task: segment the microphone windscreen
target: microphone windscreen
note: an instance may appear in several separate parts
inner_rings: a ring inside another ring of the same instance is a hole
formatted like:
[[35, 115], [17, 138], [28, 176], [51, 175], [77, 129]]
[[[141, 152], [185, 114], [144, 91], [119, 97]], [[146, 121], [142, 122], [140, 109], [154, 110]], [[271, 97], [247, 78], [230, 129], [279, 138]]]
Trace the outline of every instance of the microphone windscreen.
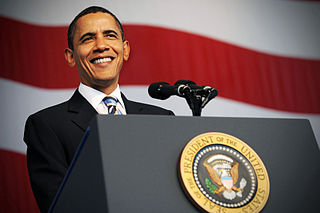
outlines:
[[152, 98], [164, 100], [170, 97], [172, 95], [165, 90], [167, 90], [166, 87], [170, 86], [170, 84], [166, 82], [155, 82], [157, 83], [153, 83], [149, 86], [148, 91], [149, 94]]

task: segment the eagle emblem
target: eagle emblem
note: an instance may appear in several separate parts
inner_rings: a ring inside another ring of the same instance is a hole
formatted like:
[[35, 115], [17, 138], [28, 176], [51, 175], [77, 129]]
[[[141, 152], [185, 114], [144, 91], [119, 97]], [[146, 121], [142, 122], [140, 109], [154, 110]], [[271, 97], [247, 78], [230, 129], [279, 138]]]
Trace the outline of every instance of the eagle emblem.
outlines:
[[208, 173], [211, 180], [214, 184], [214, 189], [209, 191], [215, 194], [222, 195], [225, 199], [232, 200], [237, 197], [242, 197], [242, 193], [247, 183], [247, 182], [243, 177], [241, 180], [238, 187], [236, 186], [239, 178], [239, 173], [238, 171], [239, 167], [239, 163], [235, 161], [231, 158], [225, 155], [221, 154], [216, 154], [208, 157], [203, 163], [203, 165]]

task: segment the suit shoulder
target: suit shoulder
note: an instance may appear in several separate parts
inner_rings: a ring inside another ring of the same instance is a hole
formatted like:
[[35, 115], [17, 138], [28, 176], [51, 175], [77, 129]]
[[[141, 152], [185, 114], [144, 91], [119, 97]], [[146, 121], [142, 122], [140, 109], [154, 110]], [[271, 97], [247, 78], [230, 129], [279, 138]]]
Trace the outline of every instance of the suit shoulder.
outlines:
[[58, 116], [63, 112], [67, 111], [67, 101], [65, 101], [65, 102], [48, 107], [41, 110], [35, 113], [30, 115], [28, 119], [34, 118], [33, 119], [44, 117], [49, 117], [47, 118]]
[[59, 128], [59, 123], [60, 125], [62, 120], [63, 121], [65, 117], [64, 114], [65, 116], [64, 110], [65, 112], [67, 108], [67, 104], [68, 103], [64, 102], [62, 103], [48, 107], [30, 115], [27, 119], [25, 124], [24, 139], [26, 141], [30, 140], [30, 138], [34, 138], [35, 132], [39, 133], [48, 132], [50, 128], [51, 129], [55, 129]]

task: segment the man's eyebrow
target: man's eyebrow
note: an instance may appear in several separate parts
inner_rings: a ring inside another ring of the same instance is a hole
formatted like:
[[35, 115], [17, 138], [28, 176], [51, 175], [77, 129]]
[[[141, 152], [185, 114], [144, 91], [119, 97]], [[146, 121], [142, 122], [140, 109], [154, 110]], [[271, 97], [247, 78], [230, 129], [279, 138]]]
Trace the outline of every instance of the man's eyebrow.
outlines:
[[[96, 34], [92, 32], [87, 32], [89, 33], [86, 33], [80, 37], [79, 41], [83, 40], [86, 36], [92, 37], [96, 35]], [[107, 34], [113, 33], [118, 36], [118, 33], [116, 31], [112, 30], [106, 30], [102, 33]]]
[[107, 34], [113, 33], [116, 34], [118, 37], [118, 33], [116, 31], [112, 30], [106, 30], [102, 33]]
[[86, 36], [93, 37], [91, 36], [95, 36], [95, 33], [91, 32], [87, 32], [89, 33], [86, 33], [80, 37], [79, 41], [83, 40]]

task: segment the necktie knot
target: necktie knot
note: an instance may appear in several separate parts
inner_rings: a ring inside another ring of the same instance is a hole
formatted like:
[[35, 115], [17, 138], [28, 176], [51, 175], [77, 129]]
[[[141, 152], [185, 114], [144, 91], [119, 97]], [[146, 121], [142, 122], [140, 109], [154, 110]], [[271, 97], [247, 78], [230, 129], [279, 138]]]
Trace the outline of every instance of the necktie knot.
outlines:
[[108, 114], [121, 114], [121, 112], [117, 109], [117, 105], [118, 101], [117, 98], [110, 96], [108, 96], [104, 98], [103, 101], [107, 107], [108, 109]]

